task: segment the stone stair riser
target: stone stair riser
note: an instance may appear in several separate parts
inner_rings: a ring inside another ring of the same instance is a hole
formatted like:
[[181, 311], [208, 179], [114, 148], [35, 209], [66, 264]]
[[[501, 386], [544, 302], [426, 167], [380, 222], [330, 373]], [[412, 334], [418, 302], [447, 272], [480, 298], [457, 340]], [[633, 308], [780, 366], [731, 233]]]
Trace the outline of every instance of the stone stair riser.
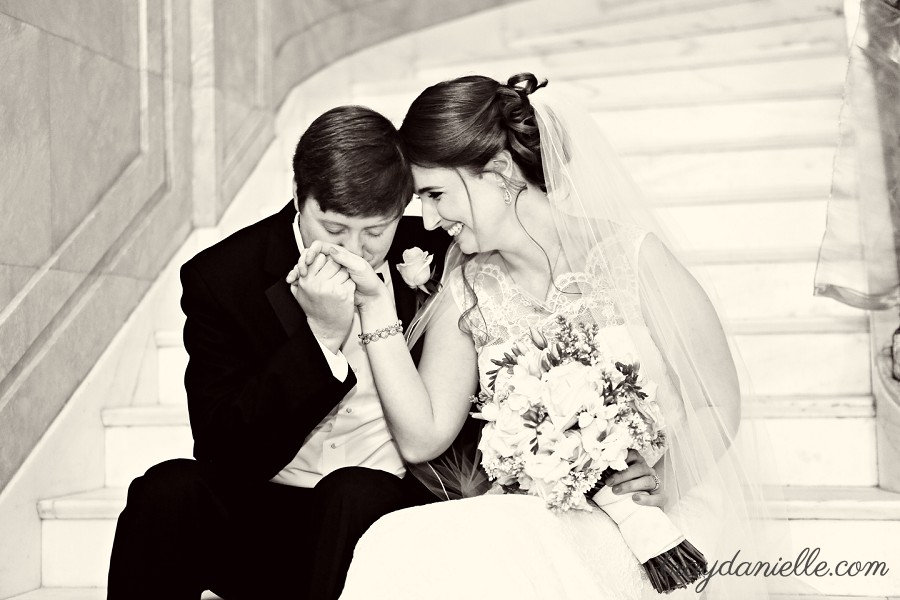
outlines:
[[828, 298], [816, 297], [812, 293], [816, 262], [788, 262], [783, 263], [766, 263], [707, 265], [694, 266], [690, 269], [707, 290], [715, 290], [717, 301], [721, 309], [721, 316], [726, 319], [788, 317], [833, 316], [856, 316], [861, 312]]
[[657, 155], [646, 154], [622, 156], [622, 161], [643, 192], [651, 197], [674, 198], [697, 196], [728, 196], [736, 189], [748, 194], [764, 195], [766, 191], [786, 187], [799, 187], [816, 190], [826, 198], [830, 189], [831, 173], [834, 157], [834, 147], [792, 148], [782, 148], [703, 152], [691, 152]]
[[112, 519], [86, 520], [45, 520], [42, 525], [42, 584], [47, 587], [101, 587], [107, 584], [108, 568], [115, 531], [116, 521]]
[[523, 36], [509, 45], [523, 50], [529, 48], [558, 51], [567, 47], [590, 44], [609, 44], [652, 40], [662, 38], [694, 35], [711, 30], [718, 30], [730, 26], [736, 31], [749, 27], [794, 20], [802, 21], [816, 16], [823, 17], [834, 16], [841, 8], [840, 0], [794, 0], [790, 2], [780, 2], [776, 0], [764, 0], [752, 2], [729, 3], [720, 2], [718, 7], [712, 6], [703, 11], [681, 10], [673, 11], [662, 9], [641, 19], [638, 27], [633, 21], [618, 22], [601, 20], [595, 24], [578, 29], [570, 28], [558, 34], [532, 37]]
[[106, 428], [106, 485], [111, 486], [127, 486], [134, 478], [143, 474], [147, 469], [156, 464], [174, 458], [192, 458], [193, 441], [189, 425], [185, 422], [183, 425], [163, 426], [119, 426]]
[[[803, 95], [816, 90], [839, 88], [846, 72], [847, 60], [844, 55], [835, 53], [772, 62], [760, 61], [710, 67], [594, 77], [562, 78], [553, 76], [553, 85], [563, 92], [576, 98], [593, 110], [634, 106], [660, 105], [709, 104], [750, 98], [797, 95]], [[392, 118], [403, 117], [406, 109], [423, 88], [418, 84], [399, 84], [392, 90], [374, 92], [363, 89], [356, 91], [354, 99]], [[550, 80], [553, 72], [540, 75]]]
[[186, 401], [186, 395], [184, 387], [184, 374], [188, 361], [188, 356], [183, 346], [166, 346], [158, 348], [158, 384], [161, 403], [185, 405]]
[[877, 469], [875, 418], [778, 418], [756, 419], [756, 423], [761, 423], [771, 445], [770, 452], [776, 462], [778, 473], [763, 473], [764, 484], [788, 484], [792, 486], [846, 486], [850, 485], [873, 486], [878, 484]]
[[[513, 74], [524, 71], [531, 72], [539, 77], [554, 80], [641, 72], [675, 68], [688, 68], [754, 60], [765, 58], [780, 59], [803, 56], [812, 53], [841, 52], [846, 45], [843, 19], [833, 17], [794, 24], [782, 25], [736, 32], [717, 32], [679, 38], [673, 36], [653, 42], [637, 45], [625, 43], [559, 53], [518, 56], [511, 54], [496, 59], [477, 62], [477, 71], [473, 71], [471, 64], [458, 64], [418, 70], [414, 81], [424, 87], [448, 79], [474, 72], [504, 81]], [[390, 91], [383, 83], [359, 84], [358, 91]]]
[[869, 337], [867, 333], [838, 333], [802, 334], [738, 335], [734, 340], [742, 386], [745, 393], [764, 395], [809, 395], [813, 394], [834, 395], [867, 395], [871, 393], [869, 361]]
[[656, 217], [669, 234], [676, 247], [698, 250], [730, 250], [750, 247], [754, 248], [817, 247], [824, 232], [827, 200], [789, 202], [741, 204], [714, 206], [699, 206], [659, 207], [656, 211]]

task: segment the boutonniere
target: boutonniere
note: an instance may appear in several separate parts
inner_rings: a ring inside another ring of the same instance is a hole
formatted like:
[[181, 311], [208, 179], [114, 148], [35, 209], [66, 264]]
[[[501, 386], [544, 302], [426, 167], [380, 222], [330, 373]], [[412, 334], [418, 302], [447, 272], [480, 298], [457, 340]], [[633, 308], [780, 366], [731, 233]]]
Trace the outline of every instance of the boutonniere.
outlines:
[[433, 255], [417, 247], [413, 247], [404, 251], [402, 255], [403, 263], [397, 264], [396, 267], [407, 286], [413, 289], [418, 289], [427, 294], [432, 292], [425, 286], [431, 281], [432, 273], [431, 264], [433, 259]]

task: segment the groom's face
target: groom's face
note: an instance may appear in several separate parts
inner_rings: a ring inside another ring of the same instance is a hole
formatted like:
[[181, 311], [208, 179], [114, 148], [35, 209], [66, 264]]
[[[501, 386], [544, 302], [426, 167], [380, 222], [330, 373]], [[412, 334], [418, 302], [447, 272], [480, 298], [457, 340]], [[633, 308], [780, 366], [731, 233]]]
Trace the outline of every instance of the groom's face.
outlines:
[[314, 198], [310, 197], [300, 207], [298, 223], [304, 245], [309, 246], [313, 241], [318, 240], [338, 245], [365, 259], [374, 268], [378, 268], [384, 263], [400, 219], [400, 215], [349, 216], [331, 210], [322, 211], [320, 205]]

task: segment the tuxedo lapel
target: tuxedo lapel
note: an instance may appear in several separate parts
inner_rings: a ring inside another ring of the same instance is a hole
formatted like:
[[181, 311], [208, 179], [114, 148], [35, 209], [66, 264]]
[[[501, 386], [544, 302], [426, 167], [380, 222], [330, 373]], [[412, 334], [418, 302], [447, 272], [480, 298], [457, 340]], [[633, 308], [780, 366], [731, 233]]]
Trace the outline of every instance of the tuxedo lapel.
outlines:
[[305, 320], [305, 315], [291, 292], [285, 279], [290, 270], [295, 266], [299, 258], [299, 251], [293, 233], [291, 224], [296, 212], [291, 201], [275, 216], [268, 237], [268, 244], [265, 261], [266, 272], [274, 279], [274, 283], [265, 290], [265, 294], [277, 317], [289, 338], [293, 336]]

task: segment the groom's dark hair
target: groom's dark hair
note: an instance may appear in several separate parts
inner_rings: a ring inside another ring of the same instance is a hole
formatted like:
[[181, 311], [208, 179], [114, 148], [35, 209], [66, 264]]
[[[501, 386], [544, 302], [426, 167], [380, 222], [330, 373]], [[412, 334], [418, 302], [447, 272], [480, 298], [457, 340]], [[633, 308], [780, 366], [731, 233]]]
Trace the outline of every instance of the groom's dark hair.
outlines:
[[301, 212], [306, 201], [311, 197], [317, 201], [322, 211], [332, 211], [349, 216], [400, 215], [413, 197], [413, 184], [410, 165], [402, 152], [398, 131], [387, 118], [368, 108], [360, 106], [342, 106], [330, 110], [318, 117], [302, 135], [297, 145], [293, 159], [293, 171], [297, 189], [298, 208]]

